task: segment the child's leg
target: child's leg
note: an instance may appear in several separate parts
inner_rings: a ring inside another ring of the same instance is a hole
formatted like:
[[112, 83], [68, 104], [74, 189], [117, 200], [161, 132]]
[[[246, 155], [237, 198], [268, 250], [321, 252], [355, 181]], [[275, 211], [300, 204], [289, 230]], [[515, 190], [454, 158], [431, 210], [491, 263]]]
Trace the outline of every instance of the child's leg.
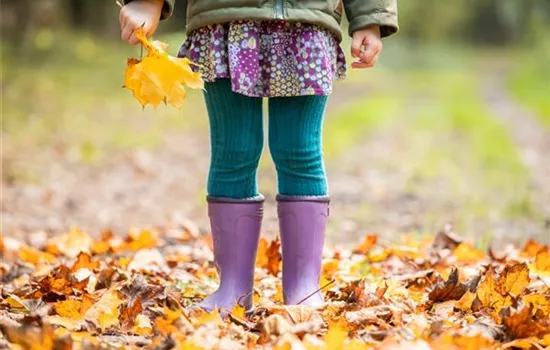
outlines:
[[205, 99], [209, 117], [211, 144], [211, 161], [207, 187], [208, 195], [212, 197], [234, 198], [238, 199], [254, 197], [258, 196], [256, 173], [263, 146], [264, 137], [263, 133], [262, 98], [250, 97], [235, 93], [231, 89], [230, 79], [220, 79], [215, 82], [206, 84]]
[[322, 295], [318, 292], [323, 249], [329, 204], [327, 184], [322, 154], [322, 124], [327, 100], [327, 96], [301, 96], [295, 97], [270, 99], [269, 140], [271, 153], [277, 168], [279, 193], [278, 200], [278, 211], [283, 257], [283, 296], [286, 304], [299, 304], [317, 306], [323, 303]]
[[327, 183], [322, 154], [322, 125], [328, 96], [299, 96], [295, 97], [269, 98], [269, 140], [270, 150], [277, 170], [278, 182], [278, 190], [280, 195], [300, 196], [327, 196]]
[[201, 302], [199, 306], [209, 311], [215, 308], [221, 309], [222, 315], [226, 315], [238, 301], [248, 312], [253, 309], [253, 290], [254, 268], [259, 237], [263, 210], [263, 197], [258, 194], [256, 179], [256, 172], [263, 145], [262, 110], [262, 99], [245, 96], [232, 92], [229, 80], [225, 79], [206, 84], [205, 98], [210, 122], [211, 144], [211, 163], [208, 184], [208, 207], [214, 246], [214, 259], [220, 278], [220, 285], [218, 290]]

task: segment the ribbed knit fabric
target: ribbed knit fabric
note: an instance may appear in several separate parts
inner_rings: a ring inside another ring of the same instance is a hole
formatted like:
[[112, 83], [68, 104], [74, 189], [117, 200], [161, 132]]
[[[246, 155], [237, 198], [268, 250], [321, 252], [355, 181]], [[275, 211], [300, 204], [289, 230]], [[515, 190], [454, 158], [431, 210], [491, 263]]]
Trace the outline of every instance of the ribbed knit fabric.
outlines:
[[[229, 79], [219, 79], [212, 83], [206, 83], [205, 99], [210, 121], [211, 153], [211, 161], [208, 182], [208, 195], [212, 197], [240, 199], [258, 197], [258, 190], [256, 173], [263, 146], [262, 98], [249, 97], [233, 92]], [[269, 98], [269, 142], [271, 154], [277, 170], [278, 184], [279, 195], [300, 196], [327, 196], [327, 184], [322, 155], [322, 123], [328, 96], [296, 96], [298, 97]]]
[[258, 189], [256, 175], [259, 160], [262, 152], [264, 139], [263, 133], [262, 98], [249, 97], [233, 92], [229, 79], [219, 79], [212, 83], [205, 83], [206, 93], [204, 93], [210, 124], [211, 160], [207, 188], [208, 195], [214, 197], [244, 199], [258, 196]]
[[271, 154], [277, 170], [278, 182], [278, 191], [279, 195], [300, 196], [324, 196], [328, 194], [327, 182], [322, 153], [322, 129], [323, 119], [328, 98], [327, 96], [299, 96], [291, 97], [269, 98], [269, 143]]

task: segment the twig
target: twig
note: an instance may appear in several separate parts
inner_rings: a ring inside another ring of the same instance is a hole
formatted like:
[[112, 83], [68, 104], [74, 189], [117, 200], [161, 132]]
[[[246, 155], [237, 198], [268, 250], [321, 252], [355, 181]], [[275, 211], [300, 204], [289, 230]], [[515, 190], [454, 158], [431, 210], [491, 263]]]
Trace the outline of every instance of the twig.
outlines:
[[307, 296], [299, 302], [296, 304], [299, 305], [317, 293], [331, 285], [331, 284], [335, 283], [335, 280], [333, 279], [327, 283], [323, 286], [316, 290], [314, 292]]

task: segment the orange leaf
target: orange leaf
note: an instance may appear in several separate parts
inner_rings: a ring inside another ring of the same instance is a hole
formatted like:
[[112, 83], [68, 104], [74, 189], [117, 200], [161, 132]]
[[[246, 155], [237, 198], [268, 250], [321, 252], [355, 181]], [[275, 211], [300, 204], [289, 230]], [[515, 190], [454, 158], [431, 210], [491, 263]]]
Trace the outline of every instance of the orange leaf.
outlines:
[[368, 253], [371, 249], [373, 247], [376, 245], [378, 238], [379, 237], [375, 234], [367, 234], [364, 239], [362, 243], [359, 246], [355, 248], [354, 253], [363, 254], [368, 254]]
[[536, 269], [540, 271], [543, 271], [550, 272], [550, 251], [549, 249], [546, 249], [539, 251], [536, 256], [535, 265]]
[[71, 271], [77, 271], [78, 269], [85, 268], [92, 270], [98, 267], [100, 262], [96, 261], [92, 261], [91, 256], [86, 253], [82, 252], [78, 254], [77, 260], [71, 269]]
[[276, 276], [280, 270], [280, 267], [282, 259], [280, 252], [279, 253], [280, 242], [278, 239], [274, 240], [269, 243], [264, 239], [260, 239], [256, 262], [256, 266], [267, 269], [272, 275]]

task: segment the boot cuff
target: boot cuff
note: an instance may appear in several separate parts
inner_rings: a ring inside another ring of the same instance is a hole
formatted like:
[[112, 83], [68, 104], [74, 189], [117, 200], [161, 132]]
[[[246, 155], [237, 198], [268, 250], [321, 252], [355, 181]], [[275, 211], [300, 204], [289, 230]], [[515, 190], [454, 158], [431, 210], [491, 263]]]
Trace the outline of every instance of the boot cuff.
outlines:
[[217, 197], [207, 196], [207, 199], [206, 197], [208, 203], [227, 203], [240, 204], [259, 203], [263, 203], [265, 199], [263, 195], [259, 194], [258, 196], [249, 198], [240, 199], [224, 197]]
[[327, 194], [327, 196], [301, 196], [281, 195], [277, 195], [276, 200], [279, 202], [311, 202], [328, 203], [330, 202], [330, 198]]

